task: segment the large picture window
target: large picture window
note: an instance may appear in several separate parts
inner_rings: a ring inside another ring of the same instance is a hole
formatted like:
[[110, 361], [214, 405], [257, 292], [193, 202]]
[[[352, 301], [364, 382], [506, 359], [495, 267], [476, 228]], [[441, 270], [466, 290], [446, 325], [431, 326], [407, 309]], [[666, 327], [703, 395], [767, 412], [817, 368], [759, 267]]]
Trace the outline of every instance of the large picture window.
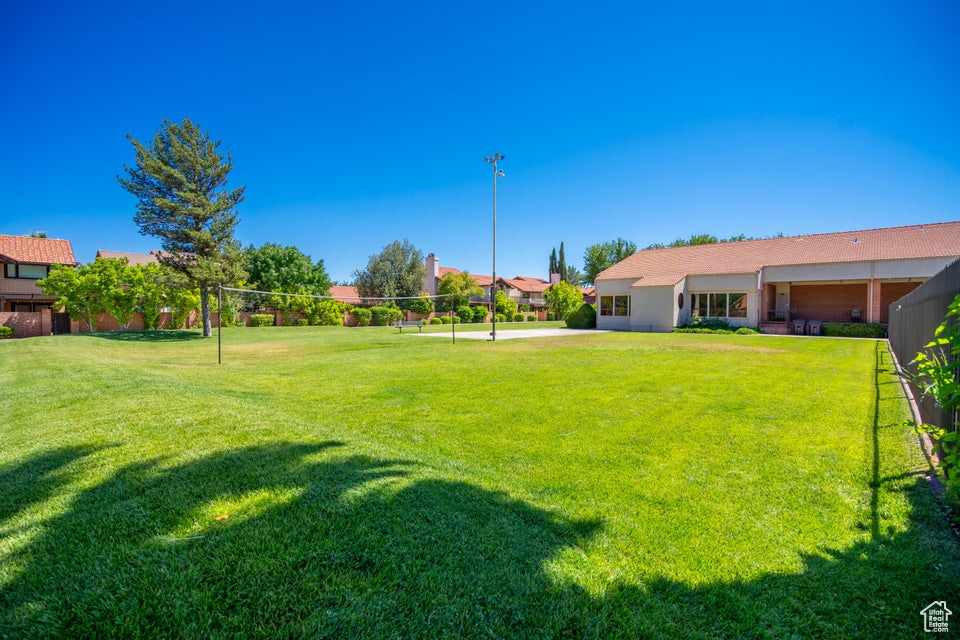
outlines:
[[31, 279], [39, 279], [47, 277], [49, 271], [49, 267], [45, 265], [32, 265], [7, 263], [6, 266], [5, 276], [8, 278]]
[[747, 318], [747, 293], [695, 293], [691, 295], [693, 305], [691, 310], [694, 317], [728, 318]]
[[599, 305], [600, 316], [615, 317], [626, 317], [630, 315], [630, 295], [609, 295], [607, 296], [600, 296]]

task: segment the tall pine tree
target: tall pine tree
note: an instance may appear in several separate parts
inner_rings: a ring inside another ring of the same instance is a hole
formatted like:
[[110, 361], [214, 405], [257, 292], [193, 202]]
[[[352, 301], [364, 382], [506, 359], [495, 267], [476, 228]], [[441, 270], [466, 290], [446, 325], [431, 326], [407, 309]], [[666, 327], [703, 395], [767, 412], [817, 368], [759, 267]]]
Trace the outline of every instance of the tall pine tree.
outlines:
[[550, 256], [549, 265], [548, 278], [552, 276], [553, 273], [558, 273], [557, 266], [558, 266], [557, 253], [556, 248], [554, 247]]
[[566, 281], [567, 277], [567, 267], [565, 259], [564, 247], [564, 243], [561, 241], [560, 246], [557, 266], [561, 281]]
[[127, 135], [135, 150], [135, 167], [123, 166], [128, 178], [117, 177], [121, 185], [138, 199], [135, 221], [143, 234], [160, 238], [163, 251], [160, 261], [182, 274], [199, 288], [204, 337], [212, 335], [210, 320], [209, 295], [218, 284], [232, 285], [244, 277], [241, 249], [233, 234], [239, 220], [234, 210], [243, 199], [245, 186], [227, 190], [227, 177], [232, 168], [231, 156], [218, 153], [221, 140], [213, 140], [188, 118], [178, 124], [165, 120], [149, 147]]

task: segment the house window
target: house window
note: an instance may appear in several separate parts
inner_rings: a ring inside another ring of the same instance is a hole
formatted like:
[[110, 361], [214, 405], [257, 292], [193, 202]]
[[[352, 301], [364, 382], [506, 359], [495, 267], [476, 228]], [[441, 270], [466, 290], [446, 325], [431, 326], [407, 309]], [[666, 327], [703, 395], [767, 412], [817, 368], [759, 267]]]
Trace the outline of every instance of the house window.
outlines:
[[613, 316], [626, 317], [630, 315], [630, 295], [613, 295], [611, 296], [600, 296], [600, 316]]
[[735, 318], [747, 318], [747, 293], [695, 293], [691, 296], [692, 304], [692, 315], [696, 317]]
[[5, 276], [8, 278], [31, 279], [39, 279], [47, 277], [49, 269], [47, 265], [8, 264], [7, 264], [5, 266]]

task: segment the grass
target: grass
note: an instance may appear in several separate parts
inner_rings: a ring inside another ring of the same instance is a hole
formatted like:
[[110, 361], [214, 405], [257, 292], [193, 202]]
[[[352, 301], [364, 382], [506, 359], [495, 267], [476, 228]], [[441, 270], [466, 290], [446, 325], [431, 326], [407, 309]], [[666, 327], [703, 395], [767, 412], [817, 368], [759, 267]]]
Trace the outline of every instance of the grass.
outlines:
[[926, 468], [883, 342], [746, 336], [611, 334], [496, 342], [427, 340], [391, 329], [247, 328], [224, 330], [224, 365], [216, 365], [216, 342], [185, 332], [63, 336], [0, 343], [0, 637], [654, 637], [909, 637], [923, 634], [919, 611], [933, 600], [959, 601], [960, 549], [924, 479]]

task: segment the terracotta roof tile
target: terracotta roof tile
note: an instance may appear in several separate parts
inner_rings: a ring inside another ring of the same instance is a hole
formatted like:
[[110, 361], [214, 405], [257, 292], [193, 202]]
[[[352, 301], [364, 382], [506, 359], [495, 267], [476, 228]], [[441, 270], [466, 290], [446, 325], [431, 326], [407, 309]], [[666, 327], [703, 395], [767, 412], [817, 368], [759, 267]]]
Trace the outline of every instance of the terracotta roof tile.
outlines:
[[757, 273], [763, 267], [960, 256], [960, 222], [930, 224], [714, 244], [672, 248], [641, 250], [597, 275], [597, 281], [634, 278], [634, 286], [660, 286], [676, 284], [688, 275], [707, 275]]
[[10, 262], [28, 264], [51, 264], [76, 265], [76, 260], [69, 240], [30, 237], [26, 236], [0, 235], [0, 259]]
[[107, 258], [127, 258], [129, 266], [133, 266], [150, 264], [159, 262], [156, 251], [147, 254], [128, 252], [124, 252], [105, 250], [101, 249], [97, 251], [96, 257]]
[[351, 304], [360, 304], [360, 299], [357, 288], [352, 286], [347, 286], [335, 285], [330, 287], [329, 294], [330, 296], [339, 301]]

